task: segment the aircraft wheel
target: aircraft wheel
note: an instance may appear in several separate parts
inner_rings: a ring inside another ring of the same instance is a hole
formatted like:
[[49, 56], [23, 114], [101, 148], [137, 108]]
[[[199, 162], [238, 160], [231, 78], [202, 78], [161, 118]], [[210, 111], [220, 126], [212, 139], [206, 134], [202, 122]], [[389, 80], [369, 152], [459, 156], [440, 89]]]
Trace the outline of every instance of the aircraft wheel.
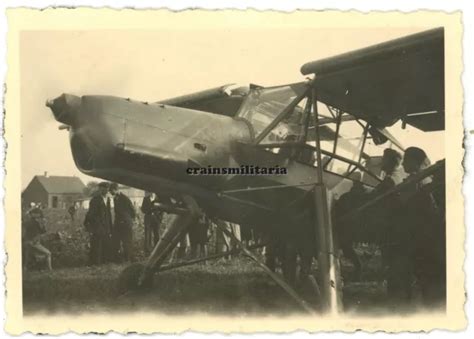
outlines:
[[151, 288], [153, 285], [153, 274], [148, 274], [141, 285], [139, 285], [139, 279], [144, 269], [144, 265], [139, 263], [134, 263], [125, 268], [121, 273], [118, 280], [118, 291], [122, 294], [131, 291], [142, 290]]

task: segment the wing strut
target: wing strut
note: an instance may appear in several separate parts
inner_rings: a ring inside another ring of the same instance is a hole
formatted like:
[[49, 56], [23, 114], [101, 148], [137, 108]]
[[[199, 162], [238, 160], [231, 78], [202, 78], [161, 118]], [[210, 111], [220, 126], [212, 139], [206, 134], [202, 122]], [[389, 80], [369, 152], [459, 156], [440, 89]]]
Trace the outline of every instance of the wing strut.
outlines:
[[298, 295], [290, 285], [285, 282], [285, 281], [272, 271], [245, 246], [237, 237], [219, 222], [216, 222], [217, 227], [224, 233], [238, 243], [244, 255], [245, 255], [251, 259], [255, 262], [287, 293], [306, 311], [311, 314], [315, 314], [315, 310], [305, 301], [300, 297]]

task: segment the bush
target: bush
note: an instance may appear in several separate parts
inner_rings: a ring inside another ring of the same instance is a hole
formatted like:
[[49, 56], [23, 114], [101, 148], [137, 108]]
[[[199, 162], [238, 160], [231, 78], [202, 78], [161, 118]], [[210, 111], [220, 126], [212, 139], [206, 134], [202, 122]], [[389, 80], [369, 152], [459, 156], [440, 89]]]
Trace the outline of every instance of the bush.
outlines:
[[[87, 210], [85, 209], [79, 209], [76, 214], [74, 222], [71, 219], [67, 211], [62, 209], [44, 209], [47, 233], [52, 234], [56, 234], [59, 236], [46, 236], [42, 243], [52, 252], [52, 262], [54, 268], [69, 267], [79, 267], [87, 265], [89, 250], [89, 235], [84, 228], [83, 223]], [[143, 216], [140, 212], [138, 221], [133, 225], [133, 248], [135, 259], [140, 260], [145, 258], [143, 247], [144, 241], [144, 235]]]

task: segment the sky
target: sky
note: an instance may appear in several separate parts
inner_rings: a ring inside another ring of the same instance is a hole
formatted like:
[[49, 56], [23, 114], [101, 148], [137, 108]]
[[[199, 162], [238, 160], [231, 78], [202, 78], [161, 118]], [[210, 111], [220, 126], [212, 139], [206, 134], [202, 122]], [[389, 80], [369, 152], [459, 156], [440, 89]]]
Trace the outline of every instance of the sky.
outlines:
[[[50, 175], [74, 175], [86, 182], [94, 179], [80, 173], [75, 167], [70, 151], [67, 131], [58, 129], [58, 124], [45, 104], [45, 100], [67, 93], [78, 95], [96, 94], [118, 96], [151, 102], [229, 83], [253, 83], [266, 86], [288, 83], [305, 80], [298, 70], [306, 62], [335, 55], [427, 29], [430, 27], [383, 28], [342, 28], [332, 29], [288, 27], [284, 29], [256, 28], [251, 29], [231, 27], [227, 29], [184, 29], [170, 27], [166, 29], [153, 30], [23, 31], [20, 37], [22, 162], [21, 168], [22, 188], [26, 187], [33, 176], [46, 172]], [[409, 127], [403, 131], [398, 123], [390, 130], [405, 147], [416, 145], [425, 149], [432, 161], [444, 158], [444, 136], [443, 132], [425, 133]]]

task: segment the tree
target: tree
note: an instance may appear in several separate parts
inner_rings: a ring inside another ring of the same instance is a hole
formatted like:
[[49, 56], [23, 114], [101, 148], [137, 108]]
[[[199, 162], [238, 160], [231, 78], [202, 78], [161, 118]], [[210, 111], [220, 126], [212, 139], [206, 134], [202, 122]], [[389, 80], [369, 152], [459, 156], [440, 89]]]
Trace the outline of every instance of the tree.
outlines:
[[95, 181], [91, 181], [87, 183], [85, 188], [84, 189], [84, 195], [88, 197], [92, 197], [97, 191], [99, 183], [100, 182]]

